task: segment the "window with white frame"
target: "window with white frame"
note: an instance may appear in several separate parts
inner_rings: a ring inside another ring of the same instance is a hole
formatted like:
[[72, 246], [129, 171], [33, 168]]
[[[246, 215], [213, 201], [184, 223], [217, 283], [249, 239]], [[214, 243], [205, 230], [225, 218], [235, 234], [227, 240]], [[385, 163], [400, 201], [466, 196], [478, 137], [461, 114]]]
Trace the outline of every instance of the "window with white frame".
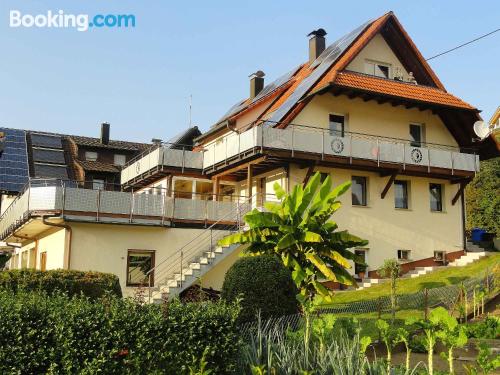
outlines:
[[365, 61], [365, 73], [371, 75], [384, 78], [390, 78], [390, 64], [383, 63], [381, 62], [369, 61]]
[[346, 120], [344, 115], [334, 114], [330, 114], [329, 117], [329, 129], [330, 135], [339, 137], [343, 137], [345, 136], [346, 126]]
[[405, 261], [407, 261], [411, 259], [411, 250], [398, 250], [397, 253], [398, 260]]
[[90, 161], [97, 161], [98, 155], [98, 153], [94, 151], [85, 151], [85, 160]]
[[105, 184], [105, 180], [101, 179], [93, 179], [92, 181], [92, 185], [94, 190], [104, 190]]

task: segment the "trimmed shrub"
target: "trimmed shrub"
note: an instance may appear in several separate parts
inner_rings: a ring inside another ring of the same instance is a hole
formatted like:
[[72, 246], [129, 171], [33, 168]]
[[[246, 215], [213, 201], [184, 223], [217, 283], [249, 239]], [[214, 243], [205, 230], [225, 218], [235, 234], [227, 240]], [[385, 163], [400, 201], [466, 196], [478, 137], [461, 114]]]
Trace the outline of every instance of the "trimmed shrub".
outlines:
[[222, 289], [221, 298], [227, 301], [234, 301], [239, 298], [242, 298], [241, 305], [240, 322], [243, 322], [255, 320], [259, 310], [263, 319], [276, 316], [280, 316], [297, 313], [298, 311], [298, 302], [296, 298], [298, 291], [292, 279], [290, 271], [286, 269], [280, 260], [273, 256], [267, 255], [246, 257], [238, 259], [226, 274]]
[[0, 314], [2, 321], [0, 325], [0, 374], [46, 374], [188, 374], [190, 368], [199, 369], [203, 353], [208, 369], [217, 374], [230, 373], [235, 370], [239, 349], [239, 333], [235, 322], [238, 311], [237, 306], [220, 303], [183, 304], [177, 302], [161, 305], [139, 305], [130, 300], [107, 296], [96, 301], [85, 297], [70, 297], [60, 294], [49, 296], [41, 293], [20, 291], [16, 294], [5, 290], [0, 292]]
[[121, 298], [122, 294], [118, 277], [112, 274], [97, 272], [87, 272], [71, 270], [64, 270], [60, 269], [56, 270], [42, 271], [31, 269], [23, 269], [19, 270], [0, 271], [0, 289], [10, 290], [16, 293], [18, 290], [33, 291], [40, 291], [51, 294], [57, 291], [62, 292], [70, 296], [83, 294], [88, 297], [97, 298], [102, 296], [107, 293], [110, 293]]

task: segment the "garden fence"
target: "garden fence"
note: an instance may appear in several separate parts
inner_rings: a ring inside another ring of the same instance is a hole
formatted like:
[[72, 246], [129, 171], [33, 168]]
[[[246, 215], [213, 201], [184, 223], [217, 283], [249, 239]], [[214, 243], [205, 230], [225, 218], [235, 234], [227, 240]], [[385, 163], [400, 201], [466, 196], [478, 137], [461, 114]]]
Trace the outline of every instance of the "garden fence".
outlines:
[[[470, 315], [473, 311], [475, 305], [479, 306], [482, 302], [480, 297], [483, 292], [486, 296], [498, 288], [500, 284], [495, 275], [490, 274], [485, 277], [466, 280], [459, 284], [432, 288], [426, 288], [415, 293], [399, 295], [397, 297], [396, 312], [404, 316], [403, 312], [421, 312], [422, 317], [427, 317], [428, 311], [439, 306], [444, 307], [456, 316], [460, 317], [459, 307], [466, 299], [468, 306], [467, 314]], [[378, 319], [387, 316], [391, 311], [391, 299], [389, 295], [373, 299], [351, 302], [343, 304], [337, 304], [319, 309], [315, 314], [332, 314], [340, 318]], [[260, 322], [261, 328], [264, 332], [271, 329], [296, 330], [301, 328], [304, 322], [302, 314], [295, 314], [263, 320]], [[241, 331], [245, 337], [258, 328], [259, 322], [254, 321], [242, 324]]]

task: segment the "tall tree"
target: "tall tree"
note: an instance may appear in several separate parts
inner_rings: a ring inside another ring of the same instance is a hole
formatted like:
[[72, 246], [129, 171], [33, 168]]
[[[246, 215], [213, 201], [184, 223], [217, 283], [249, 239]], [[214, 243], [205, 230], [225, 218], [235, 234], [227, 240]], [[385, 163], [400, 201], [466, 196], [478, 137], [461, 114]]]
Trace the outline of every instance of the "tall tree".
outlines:
[[500, 221], [498, 218], [500, 211], [500, 158], [497, 158], [484, 161], [481, 162], [481, 169], [466, 189], [466, 225], [469, 230], [475, 227], [484, 228], [490, 232], [495, 233], [497, 237], [500, 237]]

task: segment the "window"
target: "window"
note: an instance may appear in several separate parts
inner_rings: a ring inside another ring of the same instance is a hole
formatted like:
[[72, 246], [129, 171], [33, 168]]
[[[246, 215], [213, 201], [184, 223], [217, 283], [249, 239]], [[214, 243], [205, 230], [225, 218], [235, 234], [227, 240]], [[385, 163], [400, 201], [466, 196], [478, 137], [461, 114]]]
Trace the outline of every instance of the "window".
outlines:
[[397, 253], [398, 260], [408, 261], [412, 258], [410, 256], [411, 252], [410, 250], [398, 250]]
[[85, 160], [90, 161], [97, 161], [98, 156], [97, 152], [91, 151], [85, 151]]
[[92, 182], [92, 188], [95, 190], [104, 190], [105, 185], [105, 181], [102, 179], [93, 179]]
[[345, 136], [345, 116], [341, 115], [330, 114], [329, 117], [329, 127], [330, 135], [334, 136], [343, 137]]
[[114, 164], [120, 166], [124, 166], [126, 163], [126, 156], [124, 155], [119, 154], [115, 154], [114, 157]]
[[367, 184], [366, 177], [352, 176], [352, 183], [351, 187], [352, 193], [352, 205], [365, 206], [367, 205], [367, 195], [366, 186]]
[[442, 185], [438, 184], [433, 184], [432, 182], [429, 186], [430, 194], [430, 205], [431, 211], [437, 212], [441, 212], [443, 210], [442, 201]]
[[423, 125], [419, 124], [410, 124], [409, 128], [410, 142], [411, 146], [414, 147], [422, 147], [422, 143], [424, 142], [423, 135]]
[[370, 61], [366, 61], [365, 64], [365, 73], [371, 75], [384, 78], [390, 78], [390, 65], [383, 63], [374, 62]]
[[395, 204], [395, 208], [404, 209], [408, 209], [408, 185], [407, 181], [400, 181], [396, 180], [395, 182], [394, 180], [394, 192]]
[[[140, 285], [148, 284], [148, 277], [147, 272], [153, 268], [155, 263], [155, 255], [154, 251], [146, 250], [128, 250], [127, 259], [127, 280], [126, 284], [129, 286]], [[154, 285], [154, 277], [151, 273], [151, 284]]]

